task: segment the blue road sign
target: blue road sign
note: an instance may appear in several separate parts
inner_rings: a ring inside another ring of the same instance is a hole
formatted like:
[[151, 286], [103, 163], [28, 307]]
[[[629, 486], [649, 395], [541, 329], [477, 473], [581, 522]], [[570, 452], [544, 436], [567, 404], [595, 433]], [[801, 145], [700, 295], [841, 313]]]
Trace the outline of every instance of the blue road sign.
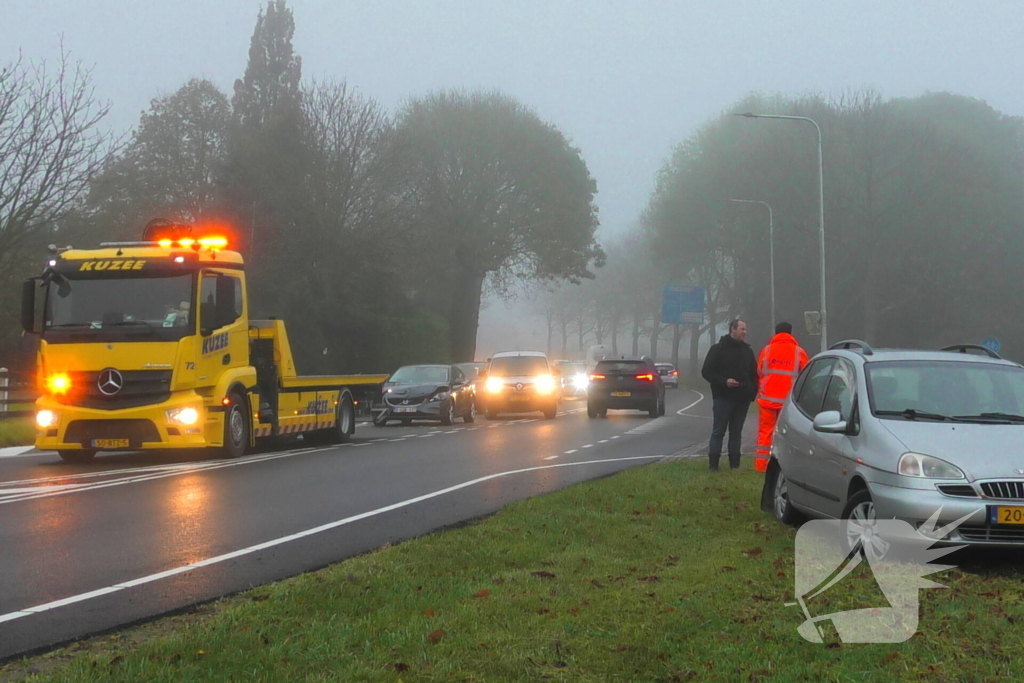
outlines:
[[663, 290], [663, 296], [661, 318], [662, 324], [700, 324], [704, 323], [705, 303], [705, 290], [701, 287], [673, 287], [665, 286]]
[[992, 337], [988, 337], [982, 342], [982, 346], [989, 349], [994, 353], [998, 354], [1001, 348], [1001, 343], [998, 338]]

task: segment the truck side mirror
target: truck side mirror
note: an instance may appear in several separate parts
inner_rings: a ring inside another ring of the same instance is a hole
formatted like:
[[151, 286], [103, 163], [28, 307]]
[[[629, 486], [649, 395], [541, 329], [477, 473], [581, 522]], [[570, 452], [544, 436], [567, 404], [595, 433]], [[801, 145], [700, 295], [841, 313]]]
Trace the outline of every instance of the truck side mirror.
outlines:
[[216, 305], [212, 302], [209, 301], [200, 303], [200, 334], [205, 337], [211, 335], [217, 324], [216, 315]]
[[24, 331], [28, 333], [35, 333], [35, 295], [36, 281], [32, 279], [23, 281], [22, 290], [21, 324]]

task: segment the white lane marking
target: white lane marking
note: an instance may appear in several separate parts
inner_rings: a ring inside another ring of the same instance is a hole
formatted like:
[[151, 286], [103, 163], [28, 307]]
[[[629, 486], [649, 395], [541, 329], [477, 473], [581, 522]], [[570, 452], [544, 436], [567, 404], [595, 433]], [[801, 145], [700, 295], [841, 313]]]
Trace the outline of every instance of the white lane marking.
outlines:
[[610, 440], [607, 439], [603, 439], [605, 440], [599, 440], [598, 443], [602, 443], [600, 444], [606, 443]]
[[357, 447], [370, 446], [374, 444], [372, 443], [361, 443], [359, 444], [353, 444], [353, 447]]
[[49, 610], [74, 604], [129, 588], [140, 586], [166, 578], [227, 561], [330, 530], [447, 494], [455, 491], [498, 478], [541, 470], [630, 461], [662, 459], [663, 455], [635, 456], [537, 466], [492, 474], [429, 493], [292, 534], [210, 558], [91, 591], [9, 613], [0, 615], [0, 624]]
[[389, 442], [393, 443], [402, 442], [403, 442], [407, 439], [403, 438], [396, 438], [398, 439], [393, 439], [389, 440]]
[[17, 457], [34, 449], [34, 446], [20, 446], [16, 447], [8, 447], [0, 448], [0, 458], [6, 458]]
[[[239, 466], [276, 459], [330, 450], [339, 446], [287, 452], [237, 460], [219, 460], [184, 468], [179, 468], [169, 471], [162, 471], [143, 476], [127, 477], [107, 481], [79, 484], [59, 490], [52, 490], [56, 487], [46, 487], [33, 494], [16, 495], [6, 498], [0, 499], [0, 505], [21, 501], [93, 490], [147, 481], [200, 471], [205, 471]], [[348, 443], [339, 447], [353, 446]]]
[[532, 419], [528, 419], [522, 420], [521, 419], [520, 424], [524, 424], [528, 423], [535, 422], [539, 419], [538, 418], [534, 418]]
[[555, 459], [559, 457], [558, 455], [552, 455], [554, 456], [549, 456], [544, 458], [545, 461], [547, 461]]
[[572, 449], [564, 452], [564, 454], [572, 454], [576, 452], [577, 452], [578, 449]]
[[688, 390], [698, 394], [699, 398], [697, 400], [683, 408], [677, 411], [677, 414], [681, 416], [694, 417], [704, 417], [702, 416], [683, 415], [686, 411], [693, 407], [705, 399], [705, 395], [698, 391], [693, 389]]
[[592, 444], [585, 444], [587, 445], [583, 445], [582, 448], [587, 449], [585, 448], [590, 448], [594, 445]]
[[449, 431], [443, 433], [445, 434], [454, 434], [458, 432], [460, 430], [453, 430]]
[[620, 438], [620, 435], [615, 435], [610, 437], [612, 440]]

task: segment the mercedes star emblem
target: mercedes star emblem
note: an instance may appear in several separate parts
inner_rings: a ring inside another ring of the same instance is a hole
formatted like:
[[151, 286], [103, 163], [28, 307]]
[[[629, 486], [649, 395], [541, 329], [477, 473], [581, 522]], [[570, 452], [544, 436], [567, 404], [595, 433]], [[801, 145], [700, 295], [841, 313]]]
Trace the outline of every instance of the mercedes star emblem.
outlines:
[[124, 384], [124, 380], [122, 375], [117, 369], [109, 368], [101, 371], [97, 380], [97, 385], [100, 392], [107, 396], [112, 396], [120, 392]]

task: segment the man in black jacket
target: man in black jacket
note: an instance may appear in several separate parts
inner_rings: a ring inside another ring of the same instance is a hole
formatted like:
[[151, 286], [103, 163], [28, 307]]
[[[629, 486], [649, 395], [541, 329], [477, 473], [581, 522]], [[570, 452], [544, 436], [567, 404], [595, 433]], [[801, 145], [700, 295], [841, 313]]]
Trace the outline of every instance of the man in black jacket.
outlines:
[[728, 450], [731, 469], [737, 469], [740, 464], [741, 436], [744, 423], [751, 403], [756, 397], [758, 386], [757, 362], [752, 349], [744, 340], [747, 334], [747, 327], [744, 321], [737, 319], [730, 321], [730, 332], [710, 348], [703, 365], [702, 376], [711, 384], [713, 400], [713, 426], [709, 446], [709, 469], [717, 473], [726, 430], [729, 434]]

